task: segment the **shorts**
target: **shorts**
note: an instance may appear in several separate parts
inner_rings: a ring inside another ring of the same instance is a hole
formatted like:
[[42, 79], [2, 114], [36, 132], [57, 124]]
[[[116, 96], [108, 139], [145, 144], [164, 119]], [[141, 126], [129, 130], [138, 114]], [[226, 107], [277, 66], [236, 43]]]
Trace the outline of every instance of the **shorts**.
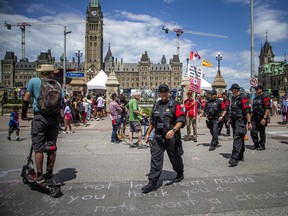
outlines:
[[59, 130], [59, 122], [58, 122], [56, 117], [55, 116], [47, 115], [39, 113], [34, 113], [34, 117], [32, 122], [31, 133], [31, 134], [33, 149], [36, 152], [41, 152], [44, 147], [49, 146], [55, 146], [57, 141]]
[[97, 112], [102, 112], [103, 108], [104, 107], [97, 107]]
[[87, 116], [87, 112], [83, 111], [85, 112], [82, 112], [80, 113], [81, 117], [86, 117]]
[[70, 113], [66, 113], [64, 116], [64, 120], [72, 120], [72, 114]]
[[20, 130], [19, 126], [10, 126], [9, 128], [9, 132], [11, 135], [14, 131], [15, 130], [17, 132], [21, 131]]
[[136, 121], [134, 122], [130, 122], [130, 132], [137, 132], [137, 133], [142, 131], [141, 125], [140, 121]]

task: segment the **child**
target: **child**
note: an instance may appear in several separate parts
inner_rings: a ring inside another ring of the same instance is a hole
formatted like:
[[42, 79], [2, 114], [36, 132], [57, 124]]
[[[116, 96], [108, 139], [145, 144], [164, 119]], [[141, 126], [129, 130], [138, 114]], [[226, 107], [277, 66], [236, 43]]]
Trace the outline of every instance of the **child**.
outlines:
[[70, 132], [68, 133], [74, 133], [74, 131], [72, 131], [71, 120], [72, 122], [72, 116], [70, 106], [70, 101], [68, 101], [65, 103], [64, 116], [64, 132], [62, 133], [67, 133], [67, 127], [68, 125]]
[[7, 139], [10, 140], [11, 140], [11, 135], [14, 131], [15, 129], [16, 133], [16, 141], [21, 141], [20, 137], [19, 136], [20, 129], [19, 126], [19, 121], [18, 108], [19, 110], [18, 106], [14, 106], [13, 109], [13, 111], [10, 116], [10, 120], [8, 125], [9, 127], [8, 135]]

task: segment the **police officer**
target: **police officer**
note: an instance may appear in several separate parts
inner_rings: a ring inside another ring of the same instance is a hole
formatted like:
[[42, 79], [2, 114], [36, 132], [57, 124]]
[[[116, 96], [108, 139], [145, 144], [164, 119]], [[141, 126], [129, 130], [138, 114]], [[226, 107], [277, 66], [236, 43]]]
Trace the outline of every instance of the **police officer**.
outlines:
[[206, 106], [204, 109], [204, 111], [207, 117], [206, 122], [207, 128], [209, 128], [212, 138], [210, 146], [209, 151], [211, 151], [215, 150], [219, 143], [218, 138], [218, 123], [222, 121], [226, 113], [226, 107], [223, 107], [223, 112], [221, 115], [222, 107], [222, 101], [217, 98], [217, 91], [214, 89], [209, 92], [210, 96], [210, 98], [207, 102]]
[[161, 99], [156, 101], [153, 107], [150, 122], [150, 124], [145, 137], [145, 142], [148, 142], [149, 136], [153, 129], [155, 130], [155, 134], [151, 143], [151, 157], [150, 172], [148, 176], [149, 183], [141, 189], [143, 193], [148, 193], [152, 191], [157, 189], [157, 182], [159, 179], [163, 168], [164, 152], [166, 150], [174, 171], [178, 174], [174, 180], [174, 182], [181, 182], [184, 178], [183, 171], [184, 173], [184, 167], [182, 157], [183, 152], [181, 139], [180, 128], [183, 128], [185, 125], [185, 112], [181, 108], [181, 106], [178, 102], [171, 98], [169, 98], [169, 88], [166, 84], [162, 84], [158, 87]]
[[217, 134], [221, 135], [221, 132], [224, 124], [226, 129], [226, 134], [224, 135], [229, 136], [230, 136], [230, 101], [228, 97], [227, 92], [223, 92], [222, 95], [223, 100], [222, 102], [222, 106], [221, 104], [222, 109], [226, 109], [226, 113], [221, 122], [219, 122], [219, 133]]
[[[270, 104], [271, 105], [269, 97], [265, 97], [263, 93], [263, 85], [259, 85], [253, 88], [257, 91], [256, 92], [257, 96], [254, 98], [252, 106], [252, 113], [251, 120], [252, 124], [251, 137], [253, 141], [254, 145], [252, 148], [253, 149], [261, 150], [265, 150], [265, 145], [266, 139], [265, 128], [267, 125], [267, 118], [269, 114], [271, 108]], [[259, 139], [258, 134], [259, 132], [260, 137], [260, 141]]]
[[237, 83], [233, 84], [232, 85], [230, 89], [233, 95], [232, 97], [231, 104], [231, 113], [230, 120], [231, 126], [233, 130], [233, 148], [231, 157], [229, 161], [229, 167], [233, 167], [238, 165], [239, 160], [244, 160], [244, 154], [245, 148], [244, 137], [247, 131], [246, 127], [247, 121], [248, 123], [248, 130], [251, 130], [252, 127], [251, 122], [250, 108], [249, 101], [245, 94], [240, 92], [240, 87]]

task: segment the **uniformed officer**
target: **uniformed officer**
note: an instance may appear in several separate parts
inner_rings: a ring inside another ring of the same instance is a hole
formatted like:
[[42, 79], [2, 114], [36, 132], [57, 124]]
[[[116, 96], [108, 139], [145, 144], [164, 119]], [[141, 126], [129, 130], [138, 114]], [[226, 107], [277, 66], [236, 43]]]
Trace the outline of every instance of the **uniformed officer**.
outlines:
[[[253, 149], [261, 150], [265, 150], [265, 146], [266, 138], [265, 129], [267, 125], [267, 118], [269, 114], [271, 108], [270, 104], [271, 105], [269, 97], [265, 97], [263, 93], [263, 86], [259, 85], [253, 88], [257, 91], [256, 92], [257, 96], [254, 98], [252, 106], [252, 113], [251, 120], [252, 124], [251, 137], [253, 141], [254, 145], [252, 148]], [[258, 137], [258, 132], [259, 134], [260, 137]]]
[[[204, 111], [207, 117], [206, 122], [206, 124], [209, 129], [212, 136], [212, 138], [210, 146], [209, 151], [211, 151], [215, 150], [219, 143], [218, 138], [218, 123], [222, 121], [226, 113], [226, 107], [223, 107], [223, 113], [222, 110], [222, 102], [221, 100], [217, 98], [217, 91], [214, 89], [209, 92], [210, 96], [210, 98], [207, 102], [206, 106], [204, 109]], [[200, 116], [201, 117], [202, 113]]]
[[221, 135], [221, 132], [224, 124], [226, 129], [226, 134], [224, 135], [229, 136], [230, 136], [230, 101], [228, 97], [227, 92], [223, 92], [222, 95], [223, 100], [222, 103], [222, 108], [225, 109], [226, 109], [226, 113], [221, 122], [219, 122], [219, 133], [217, 134]]
[[180, 128], [183, 128], [185, 125], [185, 112], [181, 108], [181, 106], [178, 102], [171, 98], [169, 98], [169, 88], [166, 84], [162, 84], [158, 87], [161, 99], [155, 102], [152, 111], [149, 128], [148, 129], [145, 137], [145, 141], [148, 142], [149, 136], [153, 129], [155, 130], [155, 134], [151, 143], [151, 157], [150, 172], [148, 176], [149, 183], [141, 189], [143, 193], [148, 193], [152, 191], [157, 189], [157, 182], [159, 179], [163, 168], [164, 152], [166, 150], [174, 171], [178, 174], [174, 180], [174, 182], [181, 182], [184, 178], [184, 167], [182, 157], [183, 152], [181, 139]]
[[245, 148], [244, 137], [247, 131], [246, 127], [247, 121], [248, 123], [248, 130], [251, 130], [252, 127], [251, 122], [250, 108], [249, 101], [245, 94], [240, 92], [240, 87], [237, 83], [233, 84], [232, 85], [230, 89], [233, 95], [231, 103], [231, 113], [230, 120], [231, 126], [233, 130], [233, 148], [231, 157], [229, 161], [230, 167], [233, 167], [238, 165], [239, 160], [244, 160], [244, 154]]

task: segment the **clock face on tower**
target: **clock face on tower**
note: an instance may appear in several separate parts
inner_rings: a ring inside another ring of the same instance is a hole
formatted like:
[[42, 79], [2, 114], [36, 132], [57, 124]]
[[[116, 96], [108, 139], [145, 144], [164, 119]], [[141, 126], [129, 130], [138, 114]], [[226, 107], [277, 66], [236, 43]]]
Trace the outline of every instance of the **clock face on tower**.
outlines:
[[94, 16], [98, 15], [97, 14], [97, 11], [93, 10], [92, 12], [91, 10], [91, 15]]

